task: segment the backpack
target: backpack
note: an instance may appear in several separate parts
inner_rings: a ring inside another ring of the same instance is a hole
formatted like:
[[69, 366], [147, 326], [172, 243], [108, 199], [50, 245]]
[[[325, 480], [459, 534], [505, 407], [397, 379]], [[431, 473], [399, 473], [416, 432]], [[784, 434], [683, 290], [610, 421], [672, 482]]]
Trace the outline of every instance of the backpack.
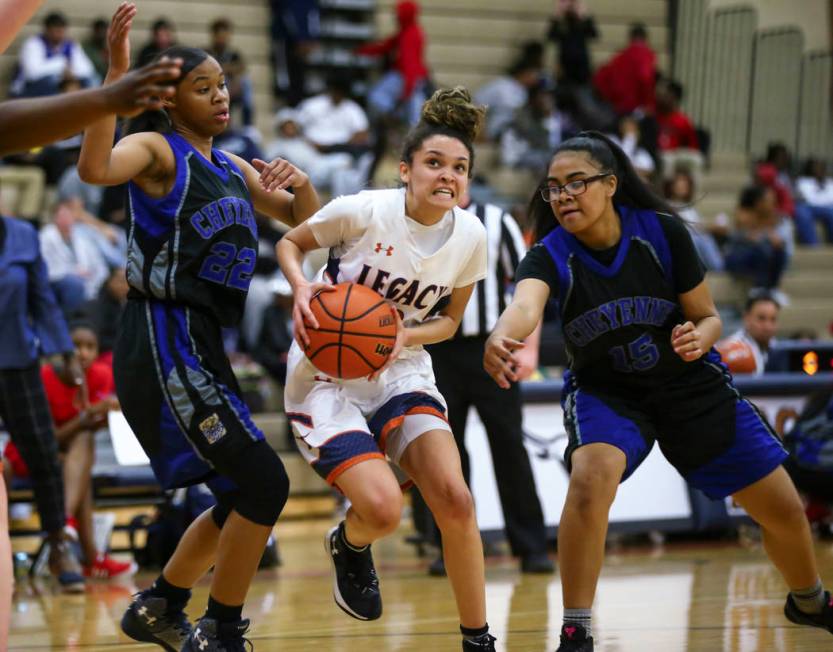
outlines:
[[[142, 568], [154, 569], [163, 567], [169, 560], [188, 526], [203, 512], [216, 504], [214, 497], [205, 485], [197, 485], [189, 487], [177, 489], [167, 493], [164, 502], [158, 506], [154, 515], [142, 514], [133, 518], [128, 527], [130, 548], [136, 562]], [[137, 533], [145, 529], [146, 535], [144, 546], [137, 544]]]

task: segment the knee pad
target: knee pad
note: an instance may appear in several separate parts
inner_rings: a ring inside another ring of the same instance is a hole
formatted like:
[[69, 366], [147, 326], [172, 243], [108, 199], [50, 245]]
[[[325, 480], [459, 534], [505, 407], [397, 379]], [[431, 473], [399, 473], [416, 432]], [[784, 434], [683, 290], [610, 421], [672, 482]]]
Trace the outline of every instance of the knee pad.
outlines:
[[233, 507], [240, 515], [260, 525], [271, 526], [276, 522], [288, 498], [289, 492], [289, 480], [281, 460], [265, 441], [257, 441], [235, 454], [228, 464], [232, 473], [227, 473], [239, 488]]

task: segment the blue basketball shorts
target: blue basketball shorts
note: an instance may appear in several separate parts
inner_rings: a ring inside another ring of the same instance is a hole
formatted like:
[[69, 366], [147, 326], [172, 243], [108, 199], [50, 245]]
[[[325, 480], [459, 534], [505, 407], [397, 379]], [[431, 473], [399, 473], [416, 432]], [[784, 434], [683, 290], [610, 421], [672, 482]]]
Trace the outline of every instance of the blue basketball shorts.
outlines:
[[617, 447], [626, 455], [626, 466], [622, 481], [628, 478], [648, 455], [656, 441], [666, 458], [681, 474], [688, 483], [715, 500], [729, 496], [765, 477], [786, 460], [787, 454], [778, 437], [755, 406], [741, 396], [732, 383], [730, 375], [722, 365], [705, 360], [680, 377], [668, 381], [648, 392], [630, 393], [620, 387], [583, 387], [570, 372], [566, 372], [562, 401], [565, 426], [569, 440], [565, 460], [569, 469], [571, 455], [579, 447], [593, 443], [604, 443]]

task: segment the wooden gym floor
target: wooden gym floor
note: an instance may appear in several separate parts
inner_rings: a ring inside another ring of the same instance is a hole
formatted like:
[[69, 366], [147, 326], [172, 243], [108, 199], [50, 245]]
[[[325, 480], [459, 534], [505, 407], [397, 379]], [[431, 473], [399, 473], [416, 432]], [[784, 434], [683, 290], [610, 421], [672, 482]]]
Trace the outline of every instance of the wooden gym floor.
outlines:
[[[631, 547], [609, 552], [593, 611], [597, 652], [811, 652], [833, 649], [833, 636], [822, 631], [795, 627], [782, 616], [785, 588], [758, 545], [720, 542]], [[454, 605], [448, 581], [426, 575], [427, 559], [417, 557], [414, 547], [404, 542], [407, 528], [373, 546], [384, 600], [384, 617], [373, 623], [354, 621], [338, 609], [332, 601], [330, 567], [322, 546], [328, 519], [282, 523], [277, 528], [284, 565], [278, 569], [258, 572], [243, 615], [253, 620], [249, 636], [258, 652], [314, 650], [318, 652], [399, 652], [423, 650], [461, 650]], [[118, 622], [134, 591], [147, 587], [154, 574], [143, 573], [122, 582], [91, 582], [83, 595], [60, 595], [48, 580], [32, 584], [27, 578], [17, 584], [11, 624], [10, 650], [75, 650], [87, 652], [161, 649], [128, 641], [120, 632]], [[498, 638], [497, 650], [547, 652], [555, 651], [562, 612], [559, 576], [524, 576], [510, 557], [489, 558], [487, 566], [487, 596], [490, 628]], [[817, 552], [823, 577], [833, 586], [833, 544], [819, 542]], [[205, 579], [195, 590], [189, 613], [194, 618], [203, 612], [209, 586]]]

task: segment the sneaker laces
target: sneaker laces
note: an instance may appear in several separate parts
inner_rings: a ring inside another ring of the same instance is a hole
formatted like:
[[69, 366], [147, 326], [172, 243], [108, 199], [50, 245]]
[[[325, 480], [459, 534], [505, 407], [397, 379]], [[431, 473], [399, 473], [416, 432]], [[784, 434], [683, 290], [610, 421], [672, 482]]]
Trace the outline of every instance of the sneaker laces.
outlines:
[[243, 620], [233, 625], [225, 625], [220, 628], [223, 630], [219, 637], [223, 644], [223, 647], [229, 652], [253, 652], [254, 647], [252, 641], [245, 636], [250, 627], [250, 620]]
[[[353, 571], [348, 570], [346, 574], [348, 578], [355, 587], [361, 589], [361, 593], [374, 592], [378, 591], [379, 580], [373, 564], [366, 559], [362, 559], [361, 567]], [[367, 580], [364, 584], [362, 580]]]

